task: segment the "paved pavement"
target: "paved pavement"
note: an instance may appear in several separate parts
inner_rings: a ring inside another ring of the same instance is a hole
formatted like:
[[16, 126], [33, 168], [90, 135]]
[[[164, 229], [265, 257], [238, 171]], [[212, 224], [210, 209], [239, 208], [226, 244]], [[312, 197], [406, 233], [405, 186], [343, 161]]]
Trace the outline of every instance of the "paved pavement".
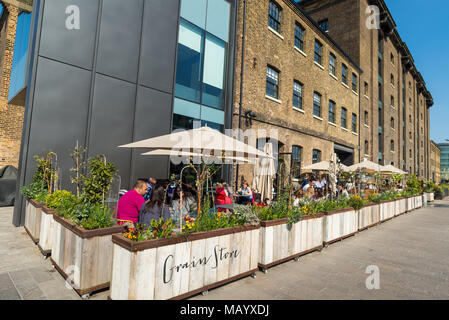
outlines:
[[[449, 198], [399, 217], [360, 233], [355, 236], [331, 245], [320, 253], [316, 252], [302, 257], [299, 262], [292, 261], [270, 268], [266, 275], [258, 271], [256, 280], [250, 277], [242, 279], [210, 291], [206, 296], [198, 295], [191, 300], [218, 299], [216, 300], [302, 299], [449, 299]], [[81, 299], [72, 289], [66, 289], [64, 280], [44, 258], [25, 232], [23, 228], [15, 228], [11, 225], [12, 217], [12, 208], [0, 208], [0, 300], [9, 299]], [[365, 273], [367, 266], [376, 265], [380, 272], [380, 289], [368, 290], [365, 283], [369, 274]], [[104, 291], [92, 296], [91, 299], [98, 300], [106, 299], [109, 292]]]

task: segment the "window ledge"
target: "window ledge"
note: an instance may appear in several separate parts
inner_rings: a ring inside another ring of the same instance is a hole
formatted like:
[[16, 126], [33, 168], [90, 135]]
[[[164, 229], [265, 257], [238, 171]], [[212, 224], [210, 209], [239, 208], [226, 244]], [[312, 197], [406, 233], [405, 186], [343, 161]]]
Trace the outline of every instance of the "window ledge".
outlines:
[[364, 95], [365, 98], [369, 100], [370, 98], [366, 95]]
[[341, 129], [347, 132], [349, 132], [349, 130], [343, 127], [341, 127]]
[[358, 136], [358, 133], [354, 132], [351, 132], [353, 135]]
[[318, 120], [323, 121], [323, 118], [313, 115], [313, 119], [314, 118]]
[[307, 54], [295, 46], [294, 45], [294, 49], [300, 53], [305, 57], [307, 57]]
[[331, 73], [328, 74], [333, 78], [338, 81], [338, 78], [334, 75]]
[[343, 82], [341, 82], [342, 85], [348, 89], [349, 89], [349, 86]]
[[333, 125], [331, 126], [337, 127], [337, 125], [336, 124], [329, 121], [328, 120], [328, 124]]
[[284, 40], [284, 37], [275, 30], [273, 29], [269, 26], [268, 25], [268, 29], [282, 40]]
[[370, 128], [369, 125], [364, 124], [364, 125], [366, 128]]
[[397, 109], [393, 106], [391, 105], [390, 105], [391, 108], [395, 110]]
[[305, 114], [305, 111], [296, 107], [293, 107], [293, 110], [300, 112], [304, 114]]
[[391, 86], [394, 90], [395, 86], [394, 85], [390, 83]]
[[324, 70], [324, 67], [315, 61], [314, 60], [314, 64], [323, 70]]
[[265, 95], [265, 99], [266, 98], [279, 104], [282, 104], [282, 101], [267, 95]]
[[356, 91], [352, 90], [352, 91], [357, 97], [359, 95]]
[[370, 155], [366, 154], [363, 155], [366, 157], [370, 157]]

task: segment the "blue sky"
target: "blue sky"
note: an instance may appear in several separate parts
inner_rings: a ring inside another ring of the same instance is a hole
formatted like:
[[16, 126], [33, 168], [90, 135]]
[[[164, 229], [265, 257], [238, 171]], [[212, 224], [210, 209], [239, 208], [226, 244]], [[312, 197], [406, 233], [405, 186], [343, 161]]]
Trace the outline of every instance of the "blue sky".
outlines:
[[415, 65], [422, 75], [426, 83], [427, 88], [431, 93], [434, 100], [434, 104], [430, 110], [430, 131], [431, 139], [437, 143], [444, 142], [444, 139], [449, 139], [449, 38], [447, 24], [448, 26], [449, 1], [445, 0], [430, 0], [426, 1], [418, 0], [385, 0], [388, 7], [397, 25], [397, 29], [402, 39], [407, 45], [415, 61]]

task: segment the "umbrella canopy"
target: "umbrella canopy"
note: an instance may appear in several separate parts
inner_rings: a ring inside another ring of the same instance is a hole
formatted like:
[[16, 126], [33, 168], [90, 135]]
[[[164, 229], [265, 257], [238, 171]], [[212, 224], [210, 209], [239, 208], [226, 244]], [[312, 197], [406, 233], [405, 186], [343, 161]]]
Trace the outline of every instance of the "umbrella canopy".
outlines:
[[384, 166], [384, 169], [382, 171], [382, 172], [389, 173], [402, 174], [406, 174], [406, 172], [391, 165]]
[[220, 162], [227, 163], [226, 160], [232, 160], [231, 162], [251, 163], [251, 160], [246, 158], [240, 157], [227, 156], [223, 155], [224, 156], [203, 155], [199, 153], [190, 152], [178, 150], [171, 150], [157, 149], [159, 150], [154, 150], [146, 153], [142, 153], [142, 155], [153, 156], [165, 156], [176, 157], [180, 158], [180, 162], [186, 162], [183, 160], [189, 160], [187, 162], [191, 162], [188, 158], [192, 157], [194, 158], [203, 159], [205, 163], [212, 162], [216, 162], [214, 163]]
[[358, 169], [364, 169], [372, 171], [384, 171], [384, 166], [378, 164], [368, 160], [365, 160], [365, 161], [358, 163], [348, 167], [348, 170], [352, 171], [356, 171]]
[[225, 151], [227, 155], [237, 157], [245, 157], [245, 158], [258, 156], [263, 158], [268, 157], [266, 153], [261, 151], [254, 147], [222, 133], [209, 127], [200, 127], [200, 128], [177, 132], [136, 142], [120, 146], [122, 148], [145, 148], [154, 149], [175, 150], [179, 150], [207, 155]]
[[[321, 162], [310, 165], [302, 168], [301, 170], [304, 171], [328, 171], [330, 167], [330, 162], [326, 161], [321, 161]], [[343, 171], [347, 171], [348, 167], [345, 165], [340, 163], [339, 165], [340, 165], [343, 170]]]
[[[262, 201], [267, 198], [271, 200], [273, 196], [273, 176], [276, 174], [275, 169], [274, 160], [270, 158], [263, 158], [256, 162], [254, 169], [253, 185], [253, 189], [260, 193]], [[273, 154], [273, 147], [272, 143], [266, 143], [264, 147], [264, 152], [270, 156], [274, 155]]]

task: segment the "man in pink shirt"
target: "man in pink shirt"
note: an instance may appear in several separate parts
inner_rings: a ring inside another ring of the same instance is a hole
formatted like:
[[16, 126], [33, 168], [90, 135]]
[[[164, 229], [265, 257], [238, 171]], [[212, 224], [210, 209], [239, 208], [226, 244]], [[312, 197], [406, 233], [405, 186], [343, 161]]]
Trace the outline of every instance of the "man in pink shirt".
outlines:
[[124, 194], [120, 199], [118, 203], [117, 216], [118, 223], [122, 224], [128, 221], [132, 221], [133, 223], [137, 223], [139, 216], [139, 212], [142, 206], [145, 202], [144, 196], [147, 191], [147, 185], [145, 181], [141, 180], [137, 180], [137, 181], [134, 185], [133, 189]]

